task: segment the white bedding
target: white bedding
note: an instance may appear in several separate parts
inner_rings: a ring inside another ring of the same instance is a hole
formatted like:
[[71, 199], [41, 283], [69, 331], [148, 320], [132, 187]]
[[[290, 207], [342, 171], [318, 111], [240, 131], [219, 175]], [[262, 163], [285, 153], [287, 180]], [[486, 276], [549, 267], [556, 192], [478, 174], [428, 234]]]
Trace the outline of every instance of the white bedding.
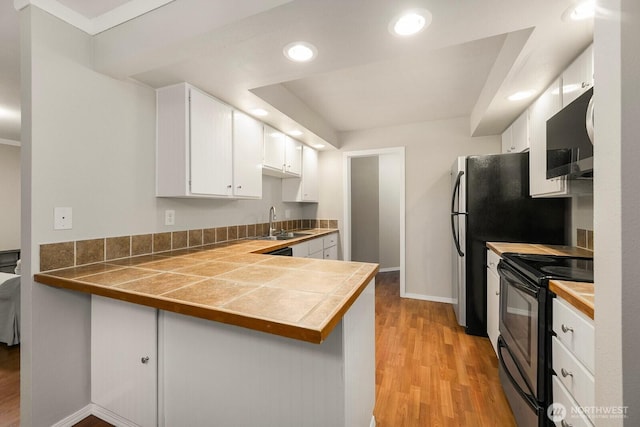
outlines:
[[20, 321], [20, 276], [13, 274], [0, 272], [0, 341], [9, 345], [14, 345], [20, 343], [20, 333], [19, 329]]

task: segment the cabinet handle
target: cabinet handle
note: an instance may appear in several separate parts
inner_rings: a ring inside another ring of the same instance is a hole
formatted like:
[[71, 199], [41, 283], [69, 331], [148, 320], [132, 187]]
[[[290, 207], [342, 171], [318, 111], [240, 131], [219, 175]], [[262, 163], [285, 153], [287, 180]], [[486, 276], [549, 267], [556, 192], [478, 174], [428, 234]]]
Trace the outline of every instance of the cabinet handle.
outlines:
[[562, 332], [566, 333], [569, 332], [574, 332], [573, 328], [564, 324], [561, 325]]
[[239, 189], [242, 189], [242, 186], [240, 185], [236, 187]]
[[147, 364], [149, 361], [149, 356], [146, 356], [141, 358], [141, 363], [143, 364]]
[[230, 189], [232, 188], [232, 185], [227, 185], [227, 188]]
[[566, 377], [571, 376], [573, 379], [573, 373], [569, 371], [568, 372], [565, 368], [561, 368], [561, 375], [566, 378]]
[[561, 420], [561, 426], [564, 427], [574, 427], [572, 426], [574, 425], [570, 424], [564, 420]]
[[498, 291], [495, 292], [496, 295], [500, 295], [500, 292]]

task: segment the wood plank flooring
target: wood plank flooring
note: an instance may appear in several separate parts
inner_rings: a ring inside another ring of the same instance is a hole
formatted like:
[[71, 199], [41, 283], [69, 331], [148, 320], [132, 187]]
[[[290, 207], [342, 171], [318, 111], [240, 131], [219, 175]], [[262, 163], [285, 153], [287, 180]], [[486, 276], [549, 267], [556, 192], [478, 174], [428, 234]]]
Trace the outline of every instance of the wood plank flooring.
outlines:
[[[457, 325], [451, 305], [399, 298], [399, 273], [379, 273], [376, 279], [376, 403], [374, 411], [378, 427], [475, 426], [508, 427], [516, 425], [499, 381], [496, 357], [488, 339], [466, 335], [461, 327]], [[0, 427], [19, 427], [19, 346], [8, 347], [0, 343]], [[110, 424], [92, 416], [78, 423], [75, 427], [110, 427]]]
[[499, 381], [497, 358], [488, 339], [466, 335], [456, 321], [452, 306], [448, 304], [399, 298], [399, 276], [397, 272], [377, 274], [376, 281], [376, 402], [374, 411], [378, 427], [471, 426], [493, 426], [507, 427], [516, 425], [511, 411]]
[[19, 422], [20, 400], [20, 350], [19, 345], [9, 346], [0, 342], [0, 427], [17, 427], [21, 424]]

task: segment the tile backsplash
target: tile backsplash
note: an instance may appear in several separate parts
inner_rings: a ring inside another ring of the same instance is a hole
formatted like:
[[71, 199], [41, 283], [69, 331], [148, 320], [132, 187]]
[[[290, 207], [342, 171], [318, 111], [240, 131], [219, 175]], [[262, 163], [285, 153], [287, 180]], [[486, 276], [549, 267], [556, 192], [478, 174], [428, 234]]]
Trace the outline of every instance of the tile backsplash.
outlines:
[[[100, 262], [133, 256], [144, 255], [231, 241], [268, 234], [269, 223], [234, 225], [214, 228], [185, 230], [127, 236], [111, 237], [40, 245], [40, 271], [46, 271]], [[315, 228], [338, 228], [338, 220], [312, 219], [301, 219], [275, 222], [274, 227], [279, 230], [291, 230]]]
[[593, 240], [593, 234], [594, 234], [593, 230], [589, 230], [577, 228], [577, 246], [583, 248], [593, 251], [594, 249]]

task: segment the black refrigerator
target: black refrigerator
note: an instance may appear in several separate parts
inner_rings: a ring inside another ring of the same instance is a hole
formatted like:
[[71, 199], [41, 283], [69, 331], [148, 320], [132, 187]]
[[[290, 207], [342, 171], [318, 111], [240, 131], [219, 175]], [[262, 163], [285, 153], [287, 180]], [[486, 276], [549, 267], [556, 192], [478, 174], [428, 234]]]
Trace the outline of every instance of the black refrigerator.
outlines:
[[539, 243], [563, 245], [569, 241], [570, 202], [565, 198], [532, 198], [529, 194], [529, 152], [505, 154], [459, 157], [452, 166], [451, 224], [453, 239], [453, 276], [452, 285], [454, 309], [459, 324], [465, 327], [467, 334], [487, 336], [486, 313], [487, 290], [486, 275], [486, 241]]

